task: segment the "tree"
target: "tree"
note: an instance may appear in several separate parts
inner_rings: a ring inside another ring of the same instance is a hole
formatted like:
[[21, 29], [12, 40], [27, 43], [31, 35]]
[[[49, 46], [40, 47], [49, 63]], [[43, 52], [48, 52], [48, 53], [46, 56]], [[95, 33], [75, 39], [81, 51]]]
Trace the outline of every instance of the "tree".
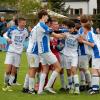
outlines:
[[60, 12], [63, 7], [65, 4], [64, 0], [48, 0], [48, 5], [49, 3], [50, 7], [53, 11]]
[[97, 13], [99, 13], [100, 15], [100, 0], [97, 0]]
[[34, 11], [35, 9], [35, 11], [41, 8], [41, 3], [36, 0], [19, 0], [19, 2], [17, 4], [17, 8], [19, 12], [19, 14], [24, 15], [26, 15]]
[[58, 13], [65, 15], [67, 13], [68, 13], [70, 7], [69, 7], [65, 9], [65, 5], [66, 1], [64, 0], [48, 0], [48, 4], [49, 8], [50, 9]]

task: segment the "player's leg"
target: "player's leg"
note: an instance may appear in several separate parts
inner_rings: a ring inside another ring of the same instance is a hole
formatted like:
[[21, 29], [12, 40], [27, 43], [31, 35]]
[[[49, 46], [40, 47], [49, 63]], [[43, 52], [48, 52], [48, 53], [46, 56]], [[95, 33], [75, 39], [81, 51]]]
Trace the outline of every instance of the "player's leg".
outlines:
[[42, 70], [40, 75], [40, 79], [39, 86], [38, 94], [42, 94], [43, 93], [43, 89], [45, 84], [45, 80], [48, 73], [49, 67], [47, 67], [46, 63], [42, 57], [42, 62], [40, 63], [44, 64], [42, 66]]
[[61, 60], [60, 59], [60, 64], [62, 68], [62, 69], [60, 73], [60, 77], [61, 85], [60, 91], [65, 91], [66, 87], [64, 77], [64, 72], [65, 62], [64, 55], [62, 53], [60, 58]]
[[60, 64], [57, 60], [56, 56], [51, 52], [45, 55], [44, 56], [47, 62], [53, 65], [54, 69], [55, 69], [52, 73], [48, 82], [45, 88], [47, 90], [52, 93], [54, 93], [56, 92], [52, 90], [51, 87], [54, 82], [56, 78], [60, 72], [62, 68], [61, 69]]
[[[86, 81], [85, 77], [84, 68], [85, 65], [84, 64], [88, 61], [86, 60], [85, 60], [84, 56], [79, 56], [79, 66], [80, 78], [80, 91], [84, 91], [85, 89]], [[85, 63], [85, 61], [86, 61], [86, 62]]]
[[95, 58], [93, 59], [92, 60], [92, 90], [89, 91], [90, 94], [94, 94], [99, 93], [99, 79], [100, 65], [100, 59], [98, 57], [97, 59]]
[[33, 94], [37, 93], [35, 91], [35, 78], [36, 72], [39, 66], [39, 59], [38, 55], [30, 54], [28, 54], [29, 64], [30, 65], [28, 73], [29, 77], [29, 92], [28, 93]]
[[6, 67], [6, 69], [4, 77], [5, 86], [1, 89], [4, 91], [7, 91], [9, 89], [7, 87], [9, 83], [11, 73], [12, 69], [13, 59], [13, 54], [12, 53], [8, 53], [7, 52], [5, 61]]
[[79, 79], [77, 69], [78, 61], [78, 57], [76, 56], [77, 57], [72, 57], [71, 67], [72, 65], [71, 69], [71, 72], [73, 77], [74, 87], [75, 88], [74, 91], [75, 94], [80, 94], [79, 85]]
[[13, 64], [11, 65], [13, 65], [10, 77], [9, 81], [9, 85], [12, 85], [15, 78], [15, 76], [17, 72], [17, 68], [19, 68], [20, 64], [21, 56], [18, 54], [13, 53], [13, 59], [14, 57], [13, 62]]

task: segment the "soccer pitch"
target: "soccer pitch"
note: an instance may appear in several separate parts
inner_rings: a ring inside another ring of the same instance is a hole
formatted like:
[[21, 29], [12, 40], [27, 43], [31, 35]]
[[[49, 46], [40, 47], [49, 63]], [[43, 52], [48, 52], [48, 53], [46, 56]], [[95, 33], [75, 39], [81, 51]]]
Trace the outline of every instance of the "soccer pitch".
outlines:
[[3, 81], [4, 72], [5, 68], [4, 64], [5, 56], [5, 52], [0, 52], [0, 100], [100, 100], [100, 94], [94, 95], [90, 95], [85, 92], [84, 92], [79, 95], [73, 95], [59, 92], [60, 84], [59, 78], [58, 77], [54, 87], [58, 93], [54, 95], [49, 94], [41, 95], [37, 95], [25, 94], [21, 92], [24, 80], [25, 75], [27, 71], [27, 61], [25, 53], [23, 53], [21, 61], [20, 69], [18, 75], [18, 82], [22, 84], [21, 86], [13, 86], [13, 90], [15, 91], [11, 92], [4, 92], [2, 91]]

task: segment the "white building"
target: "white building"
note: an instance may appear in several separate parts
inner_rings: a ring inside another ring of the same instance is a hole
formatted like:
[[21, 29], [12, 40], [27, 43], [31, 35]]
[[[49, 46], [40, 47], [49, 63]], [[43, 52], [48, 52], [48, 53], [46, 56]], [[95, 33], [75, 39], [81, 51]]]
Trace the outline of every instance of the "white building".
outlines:
[[69, 5], [70, 9], [69, 14], [78, 15], [82, 14], [86, 14], [90, 15], [98, 13], [97, 12], [97, 0], [66, 0], [65, 8], [67, 8]]
[[[97, 14], [97, 0], [64, 0], [66, 1], [65, 5], [65, 9], [66, 8], [70, 7], [69, 14], [74, 15], [89, 14], [87, 15]], [[49, 0], [43, 0], [42, 1], [46, 2]]]

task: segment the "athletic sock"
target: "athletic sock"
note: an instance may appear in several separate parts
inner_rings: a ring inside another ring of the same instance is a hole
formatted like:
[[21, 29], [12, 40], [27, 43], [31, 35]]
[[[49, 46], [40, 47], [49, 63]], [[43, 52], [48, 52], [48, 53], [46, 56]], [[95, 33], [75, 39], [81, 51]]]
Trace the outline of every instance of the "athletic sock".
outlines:
[[29, 90], [32, 91], [34, 90], [35, 79], [30, 77], [29, 78]]
[[64, 74], [60, 74], [60, 76], [61, 84], [62, 88], [66, 88], [64, 78]]
[[46, 87], [50, 87], [51, 89], [51, 87], [59, 73], [57, 71], [53, 71], [47, 84]]
[[38, 93], [40, 93], [44, 90], [43, 89], [45, 82], [46, 74], [45, 73], [41, 73], [40, 77], [39, 88]]
[[75, 89], [77, 91], [79, 91], [79, 80], [78, 75], [74, 75], [73, 78]]
[[25, 77], [24, 86], [22, 86], [26, 89], [30, 88], [29, 87], [29, 75], [27, 73]]

